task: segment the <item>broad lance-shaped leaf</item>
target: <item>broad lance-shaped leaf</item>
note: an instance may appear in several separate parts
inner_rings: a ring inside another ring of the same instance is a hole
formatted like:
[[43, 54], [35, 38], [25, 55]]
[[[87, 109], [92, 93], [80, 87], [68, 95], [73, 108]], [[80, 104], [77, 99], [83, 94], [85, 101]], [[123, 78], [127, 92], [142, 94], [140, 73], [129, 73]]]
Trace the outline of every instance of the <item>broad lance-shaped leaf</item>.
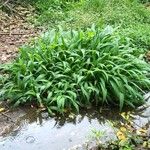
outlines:
[[79, 111], [79, 105], [78, 101], [77, 101], [71, 97], [66, 95], [65, 97], [69, 100], [70, 100], [70, 104], [75, 108], [78, 113]]
[[36, 79], [36, 81], [41, 81], [39, 80], [45, 79], [45, 74], [40, 74]]
[[50, 101], [51, 101], [51, 100], [53, 93], [49, 91], [48, 92], [47, 100]]
[[120, 109], [121, 110], [122, 109], [124, 102], [124, 94], [120, 91], [118, 86], [117, 85], [114, 81], [110, 80], [110, 83], [112, 87], [112, 91], [113, 90], [115, 95], [116, 95], [119, 100], [120, 104], [119, 103]]
[[40, 93], [36, 93], [36, 96], [38, 101], [40, 105], [42, 104], [42, 100], [40, 96]]
[[65, 98], [61, 95], [60, 94], [57, 98], [57, 105], [59, 109], [64, 109], [65, 102]]
[[107, 98], [107, 90], [105, 84], [105, 79], [104, 81], [101, 77], [100, 81], [101, 81], [99, 84], [101, 88], [103, 98], [103, 102], [105, 102]]
[[[96, 94], [94, 95], [99, 95], [99, 90], [96, 88], [97, 87], [89, 83], [88, 87], [86, 88], [90, 91], [90, 90], [94, 93]], [[89, 93], [90, 93], [91, 92], [89, 92]]]
[[77, 94], [75, 92], [71, 91], [67, 91], [68, 94], [76, 100], [77, 96]]
[[87, 100], [89, 103], [90, 96], [88, 91], [86, 90], [88, 89], [84, 89], [86, 88], [82, 85], [80, 85], [82, 93], [82, 94]]
[[66, 31], [61, 29], [49, 31], [44, 35], [40, 37], [28, 46], [24, 46], [21, 48], [19, 58], [12, 64], [5, 68], [1, 68], [0, 70], [4, 72], [9, 76], [2, 78], [2, 83], [0, 83], [1, 91], [1, 95], [0, 100], [7, 99], [17, 105], [29, 102], [36, 102], [41, 105], [44, 104], [47, 108], [49, 112], [56, 111], [60, 112], [64, 109], [75, 109], [79, 111], [79, 105], [85, 106], [95, 103], [98, 105], [102, 103], [111, 103], [119, 105], [121, 110], [124, 105], [134, 106], [143, 102], [143, 95], [144, 91], [148, 91], [150, 88], [150, 82], [149, 78], [150, 70], [149, 64], [143, 61], [133, 53], [139, 51], [136, 47], [132, 48], [133, 44], [113, 33], [113, 28], [109, 26], [104, 29], [94, 28]]

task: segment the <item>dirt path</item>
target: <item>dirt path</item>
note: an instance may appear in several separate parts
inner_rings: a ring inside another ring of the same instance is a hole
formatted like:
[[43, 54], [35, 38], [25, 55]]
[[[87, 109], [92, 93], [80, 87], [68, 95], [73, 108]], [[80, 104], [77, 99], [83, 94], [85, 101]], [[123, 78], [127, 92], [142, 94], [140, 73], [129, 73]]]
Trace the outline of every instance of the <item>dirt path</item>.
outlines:
[[[34, 10], [27, 8], [23, 8], [22, 6], [18, 6], [14, 9], [19, 11], [16, 12], [18, 13], [9, 14], [1, 10], [0, 11], [0, 64], [1, 64], [13, 61], [17, 55], [18, 54], [18, 50], [20, 46], [30, 41], [33, 37], [38, 36], [38, 35], [41, 31], [39, 28], [35, 28], [27, 19], [29, 15], [32, 15], [32, 11]], [[23, 109], [16, 108], [15, 110], [11, 110], [8, 106], [3, 103], [0, 102], [0, 109], [5, 109], [5, 111], [4, 112], [0, 112], [0, 135], [7, 132], [7, 130], [11, 128], [13, 125], [20, 117], [21, 116], [26, 114], [26, 111]]]
[[19, 47], [28, 41], [33, 37], [39, 33], [38, 29], [36, 28], [31, 24], [29, 22], [27, 19], [32, 13], [33, 9], [29, 10], [29, 8], [24, 8], [20, 6], [18, 6], [14, 9], [17, 10], [18, 10], [16, 15], [15, 13], [11, 14], [8, 15], [7, 13], [1, 10], [0, 11], [0, 63], [3, 63], [8, 62], [16, 57], [18, 50]]

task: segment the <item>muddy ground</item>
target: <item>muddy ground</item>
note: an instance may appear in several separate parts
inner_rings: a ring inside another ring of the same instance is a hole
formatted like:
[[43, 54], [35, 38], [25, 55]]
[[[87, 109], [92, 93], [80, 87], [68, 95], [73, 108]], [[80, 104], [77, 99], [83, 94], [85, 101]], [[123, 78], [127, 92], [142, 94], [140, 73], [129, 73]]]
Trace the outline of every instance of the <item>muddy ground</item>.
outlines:
[[[0, 113], [0, 136], [4, 135], [5, 134], [9, 133], [9, 131], [13, 129], [14, 125], [16, 124], [18, 119], [26, 114], [26, 111], [29, 109], [22, 108], [24, 109], [19, 108], [11, 109], [5, 107], [5, 111]], [[2, 108], [2, 105], [1, 106]]]

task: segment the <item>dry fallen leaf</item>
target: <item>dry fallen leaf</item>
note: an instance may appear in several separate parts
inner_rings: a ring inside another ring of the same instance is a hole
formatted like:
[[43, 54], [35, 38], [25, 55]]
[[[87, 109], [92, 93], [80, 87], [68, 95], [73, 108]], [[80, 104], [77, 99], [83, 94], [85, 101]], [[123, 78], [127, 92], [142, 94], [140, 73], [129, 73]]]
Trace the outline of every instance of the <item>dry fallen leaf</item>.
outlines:
[[141, 129], [136, 130], [137, 135], [140, 135], [147, 134], [147, 130], [145, 129], [139, 128]]
[[124, 133], [120, 131], [118, 131], [117, 134], [118, 139], [122, 141], [125, 141], [126, 139], [126, 137]]
[[129, 110], [126, 114], [126, 112], [122, 112], [121, 115], [125, 120], [129, 121], [131, 112]]
[[0, 112], [1, 112], [5, 111], [5, 108], [0, 108]]
[[128, 130], [124, 127], [120, 127], [120, 131], [125, 132]]
[[145, 141], [143, 143], [143, 147], [146, 148], [148, 143]]

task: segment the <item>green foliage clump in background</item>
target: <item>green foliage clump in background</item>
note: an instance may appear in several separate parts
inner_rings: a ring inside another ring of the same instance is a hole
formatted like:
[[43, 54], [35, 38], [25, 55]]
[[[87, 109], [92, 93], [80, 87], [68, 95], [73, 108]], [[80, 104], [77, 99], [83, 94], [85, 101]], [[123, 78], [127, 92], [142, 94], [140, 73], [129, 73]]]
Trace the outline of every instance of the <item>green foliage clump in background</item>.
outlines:
[[89, 12], [89, 14], [93, 14], [98, 13], [99, 15], [98, 19], [96, 20], [96, 24], [98, 24], [100, 26], [107, 24], [119, 27], [119, 34], [121, 34], [123, 38], [124, 37], [126, 36], [131, 38], [135, 45], [136, 46], [139, 48], [144, 48], [148, 50], [150, 46], [149, 42], [150, 40], [149, 36], [150, 34], [150, 9], [147, 7], [143, 5], [136, 0], [122, 0], [124, 1], [116, 0], [111, 1], [107, 0], [87, 0], [89, 1], [85, 1], [84, 5], [83, 5], [85, 9], [85, 12]]
[[[40, 25], [46, 24], [44, 25], [52, 27], [55, 25], [61, 24], [63, 23], [68, 26], [70, 26], [74, 23], [74, 27], [84, 27], [91, 26], [91, 25], [94, 21], [96, 24], [103, 25], [107, 24], [120, 26], [125, 27], [132, 24], [143, 23], [150, 23], [150, 11], [147, 7], [141, 3], [145, 1], [133, 0], [121, 0], [123, 1], [117, 0], [65, 0], [25, 0], [23, 1], [27, 3], [25, 4], [30, 4], [36, 8], [37, 12], [37, 19], [36, 23]], [[82, 23], [82, 18], [87, 19], [88, 23], [84, 24], [84, 20]], [[90, 19], [87, 16], [93, 17], [93, 19], [88, 20]]]
[[63, 0], [38, 0], [35, 5], [39, 13], [39, 16], [37, 21], [43, 24], [53, 23], [57, 23], [61, 20], [65, 19], [66, 15], [65, 17], [65, 11], [67, 10], [67, 6], [69, 6], [69, 3], [67, 1]]
[[46, 33], [33, 44], [29, 46], [25, 46], [20, 49], [20, 57], [7, 69], [8, 77], [1, 85], [2, 88], [1, 95], [4, 99], [8, 99], [16, 105], [22, 104], [30, 102], [34, 102], [45, 106], [50, 112], [54, 110], [58, 112], [63, 112], [66, 108], [74, 109], [78, 111], [80, 107], [85, 107], [92, 104], [98, 105], [101, 104], [111, 104], [119, 106], [121, 110], [125, 106], [134, 106], [143, 103], [143, 90], [150, 90], [150, 82], [149, 78], [150, 68], [148, 64], [134, 55], [136, 49], [130, 47], [130, 41], [126, 41], [122, 42], [121, 38], [113, 33], [113, 29], [109, 26], [102, 30], [93, 26], [84, 31], [82, 30], [72, 30], [66, 31], [59, 29], [58, 31], [52, 30]]
[[101, 14], [101, 18], [100, 16], [99, 21], [105, 24], [119, 25], [123, 27], [125, 27], [131, 24], [142, 23], [150, 23], [150, 16], [149, 18], [150, 11], [143, 6], [143, 5], [139, 3], [135, 0], [121, 0], [123, 1], [117, 0], [111, 0], [113, 1], [107, 0], [86, 0], [84, 6], [86, 10], [97, 11]]
[[136, 25], [132, 25], [126, 28], [122, 29], [120, 29], [118, 33], [121, 34], [119, 35], [123, 37], [127, 36], [125, 37], [130, 37], [130, 38], [132, 41], [134, 45], [135, 46], [139, 48], [142, 48], [146, 50], [150, 50], [150, 24], [140, 24], [140, 23]]
[[[55, 25], [60, 24], [58, 23], [66, 19], [67, 17], [67, 13], [71, 8], [72, 10], [72, 4], [76, 3], [75, 2], [74, 0], [69, 0], [71, 1], [65, 0], [41, 0], [31, 1], [29, 0], [28, 3], [33, 5], [36, 9], [36, 13], [37, 13], [36, 17], [36, 21], [34, 23], [37, 25], [43, 26], [43, 25], [50, 27], [54, 26]], [[27, 2], [26, 0], [25, 2]]]
[[[93, 23], [100, 27], [104, 27], [106, 25], [110, 25], [115, 27], [119, 27], [118, 33], [124, 38], [126, 36], [132, 39], [133, 43], [139, 48], [143, 48], [147, 51], [150, 47], [150, 35], [150, 8], [142, 4], [144, 1], [145, 3], [148, 1], [130, 0], [121, 0], [123, 1], [117, 0], [74, 0], [36, 0], [31, 3], [36, 9], [38, 14], [35, 23], [37, 25], [43, 25], [47, 28], [54, 28], [58, 25], [62, 26], [66, 29], [71, 28], [75, 29], [80, 28], [85, 28], [90, 27]], [[28, 0], [28, 4], [32, 2]]]
[[[47, 29], [48, 28], [54, 28], [60, 25], [64, 27], [62, 28], [68, 29], [72, 28], [73, 29], [90, 27], [93, 23], [100, 27], [105, 27], [106, 25], [110, 25], [114, 27], [119, 27], [118, 33], [124, 37], [126, 36], [132, 39], [133, 43], [139, 48], [143, 48], [146, 50], [148, 50], [150, 46], [150, 35], [150, 9], [148, 4], [149, 0], [112, 0], [55, 0], [24, 0], [27, 4], [31, 4], [36, 9], [37, 15], [33, 14], [33, 18], [29, 18], [35, 25], [42, 26]], [[36, 20], [34, 17], [36, 16]]]

